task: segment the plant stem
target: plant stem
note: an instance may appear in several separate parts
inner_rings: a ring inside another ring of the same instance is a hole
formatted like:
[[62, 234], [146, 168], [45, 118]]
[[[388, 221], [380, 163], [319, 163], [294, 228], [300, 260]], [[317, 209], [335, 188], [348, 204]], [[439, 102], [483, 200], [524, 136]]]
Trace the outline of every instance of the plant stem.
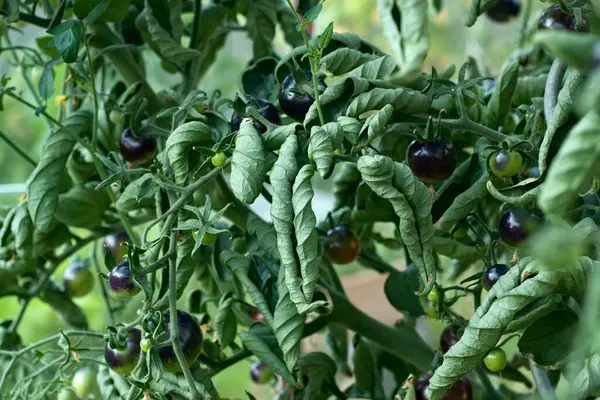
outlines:
[[[176, 288], [177, 278], [177, 272], [175, 256], [172, 256], [169, 261], [169, 302], [170, 324], [170, 340], [175, 354], [179, 363], [188, 385], [190, 393], [191, 393], [194, 399], [200, 398], [196, 387], [194, 379], [188, 366], [180, 344], [180, 334], [178, 324], [178, 322]], [[170, 239], [171, 243], [176, 243], [176, 234], [173, 230], [170, 235]]]
[[92, 92], [94, 112], [93, 113], [92, 138], [92, 142], [91, 146], [92, 154], [96, 152], [97, 148], [98, 134], [98, 117], [99, 109], [97, 93], [95, 81], [95, 77], [93, 67], [93, 62], [87, 38], [84, 38], [83, 42], [84, 42], [90, 77]]
[[[322, 110], [320, 103], [317, 77], [318, 71], [318, 65], [316, 65], [315, 60], [309, 55], [309, 60], [312, 76], [314, 95], [315, 104], [317, 108], [318, 113], [321, 126], [325, 124], [325, 122]], [[305, 46], [307, 54], [311, 54], [310, 46], [306, 30], [303, 26], [301, 32]], [[291, 0], [287, 0], [287, 2], [295, 16], [298, 24], [302, 26], [303, 22], [292, 3], [291, 4]]]
[[392, 266], [376, 257], [368, 252], [362, 251], [359, 256], [359, 262], [364, 265], [374, 269], [380, 273], [391, 273], [398, 272], [398, 270]]
[[554, 61], [549, 72], [545, 86], [544, 97], [544, 113], [546, 124], [549, 126], [552, 120], [555, 107], [556, 107], [558, 96], [567, 67], [567, 64], [557, 58]]
[[434, 354], [432, 349], [423, 340], [413, 328], [405, 327], [391, 327], [376, 320], [355, 307], [346, 297], [332, 290], [329, 291], [333, 304], [333, 308], [329, 318], [332, 322], [337, 322], [342, 324], [364, 337], [371, 340], [390, 353], [412, 364], [420, 370], [425, 371], [429, 369]]
[[103, 339], [104, 335], [100, 333], [89, 331], [71, 330], [67, 330], [55, 335], [48, 337], [17, 351], [8, 351], [0, 350], [0, 356], [20, 357], [29, 352], [54, 341], [60, 339], [63, 335], [68, 337], [72, 336], [76, 336], [89, 337]]
[[547, 375], [546, 371], [537, 367], [532, 359], [529, 359], [529, 364], [536, 387], [536, 389], [541, 399], [542, 400], [556, 400], [557, 398], [553, 387], [549, 380], [548, 373]]
[[1, 130], [0, 131], [0, 139], [1, 139], [18, 154], [31, 165], [35, 168], [37, 166], [37, 162], [30, 157], [25, 150], [24, 150], [18, 145], [7, 135]]

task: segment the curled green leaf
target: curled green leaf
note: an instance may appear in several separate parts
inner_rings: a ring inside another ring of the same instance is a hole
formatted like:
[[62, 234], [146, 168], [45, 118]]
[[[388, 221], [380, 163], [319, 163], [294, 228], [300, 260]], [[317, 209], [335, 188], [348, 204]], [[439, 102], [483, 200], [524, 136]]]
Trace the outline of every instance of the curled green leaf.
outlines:
[[356, 145], [358, 142], [358, 137], [363, 124], [355, 118], [344, 116], [340, 116], [337, 120], [341, 127], [344, 135], [344, 138], [349, 141], [352, 145]]
[[323, 57], [321, 61], [321, 65], [324, 70], [336, 76], [342, 75], [354, 70], [367, 62], [377, 59], [377, 56], [359, 51], [354, 49], [344, 47], [336, 50]]
[[452, 203], [452, 204], [435, 223], [435, 228], [442, 232], [447, 232], [454, 224], [468, 215], [473, 210], [477, 203], [484, 199], [488, 195], [487, 182], [489, 181], [489, 177], [487, 174], [483, 174], [471, 187], [456, 197]]
[[389, 77], [398, 68], [393, 57], [386, 55], [367, 62], [352, 70], [347, 75], [370, 80], [381, 80]]
[[250, 214], [247, 221], [247, 232], [251, 235], [256, 237], [261, 247], [268, 255], [277, 260], [280, 259], [279, 251], [277, 245], [277, 235], [272, 225], [265, 222], [259, 217], [253, 214]]
[[422, 292], [426, 294], [430, 292], [436, 280], [435, 265], [433, 250], [433, 239], [435, 232], [431, 218], [432, 201], [431, 196], [426, 186], [415, 177], [409, 167], [404, 164], [394, 162], [388, 157], [376, 155], [378, 156], [362, 156], [358, 162], [358, 168], [364, 180], [374, 193], [391, 203], [396, 214], [399, 218], [399, 227], [401, 238], [408, 251], [411, 258], [418, 268], [424, 288]]
[[315, 163], [317, 169], [321, 177], [325, 177], [330, 170], [333, 160], [333, 144], [327, 132], [322, 127], [314, 126], [311, 131], [308, 149], [308, 155], [310, 160]]
[[375, 88], [367, 92], [360, 94], [353, 99], [347, 109], [346, 115], [350, 117], [358, 117], [365, 112], [373, 110], [379, 110], [387, 105], [391, 105], [394, 110], [406, 115], [413, 115], [426, 113], [429, 109], [430, 103], [429, 97], [422, 93], [411, 89], [403, 88], [387, 89], [389, 88]]
[[[386, 126], [392, 116], [393, 112], [393, 106], [387, 103], [382, 109], [378, 111], [374, 114], [368, 117], [361, 131], [362, 142], [366, 144], [370, 144], [376, 139], [386, 133]], [[363, 133], [366, 132], [366, 135]]]
[[235, 339], [237, 331], [237, 321], [233, 309], [234, 302], [231, 293], [225, 293], [220, 299], [217, 312], [215, 316], [214, 327], [217, 339], [223, 348], [229, 346]]
[[296, 132], [303, 126], [299, 123], [295, 122], [291, 124], [277, 126], [264, 134], [264, 145], [266, 150], [274, 151], [279, 149], [283, 143], [284, 143], [288, 136], [296, 134]]
[[266, 173], [266, 167], [262, 139], [253, 124], [249, 119], [245, 119], [242, 123], [238, 134], [235, 141], [235, 149], [232, 156], [232, 167], [230, 183], [233, 192], [236, 197], [247, 204], [253, 203], [260, 194]]
[[503, 125], [511, 108], [513, 95], [518, 82], [519, 66], [519, 60], [515, 59], [505, 64], [498, 78], [490, 99], [484, 113], [484, 121], [486, 125], [494, 128]]
[[335, 201], [334, 205], [334, 209], [338, 209], [347, 206], [353, 207], [354, 202], [354, 198], [356, 194], [358, 187], [361, 182], [361, 175], [356, 166], [356, 164], [347, 162], [338, 163], [333, 179], [333, 193]]
[[59, 221], [68, 226], [84, 228], [94, 228], [101, 224], [104, 214], [108, 209], [110, 205], [110, 199], [105, 190], [99, 191], [83, 186], [78, 185], [73, 187], [67, 192], [59, 196], [59, 204], [56, 210], [55, 216]]
[[597, 35], [567, 30], [547, 29], [549, 30], [541, 30], [536, 33], [533, 39], [535, 43], [543, 45], [548, 51], [552, 55], [559, 58], [565, 62], [571, 67], [576, 68], [582, 72], [587, 72], [593, 66], [593, 49], [599, 38]]
[[14, 245], [18, 256], [25, 259], [31, 258], [32, 254], [32, 250], [34, 229], [28, 210], [26, 202], [21, 202], [15, 209], [14, 216], [11, 221], [11, 231], [15, 241]]
[[203, 146], [211, 144], [212, 136], [210, 127], [202, 122], [198, 121], [191, 121], [183, 124], [176, 128], [168, 138], [166, 144], [166, 154], [173, 170], [175, 184], [185, 184], [189, 175], [189, 154], [193, 146]]
[[497, 0], [471, 0], [471, 4], [467, 11], [466, 20], [466, 26], [470, 27], [470, 26], [474, 25], [479, 15], [481, 15], [489, 8], [496, 3]]

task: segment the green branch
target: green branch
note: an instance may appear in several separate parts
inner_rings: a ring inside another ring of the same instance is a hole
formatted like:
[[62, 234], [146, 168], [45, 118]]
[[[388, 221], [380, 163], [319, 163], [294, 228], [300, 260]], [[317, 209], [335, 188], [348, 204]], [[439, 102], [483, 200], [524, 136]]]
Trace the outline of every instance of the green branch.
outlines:
[[27, 154], [27, 152], [18, 145], [7, 135], [1, 130], [0, 131], [0, 139], [1, 139], [18, 154], [31, 165], [35, 168], [36, 166], [37, 168], [37, 162]]

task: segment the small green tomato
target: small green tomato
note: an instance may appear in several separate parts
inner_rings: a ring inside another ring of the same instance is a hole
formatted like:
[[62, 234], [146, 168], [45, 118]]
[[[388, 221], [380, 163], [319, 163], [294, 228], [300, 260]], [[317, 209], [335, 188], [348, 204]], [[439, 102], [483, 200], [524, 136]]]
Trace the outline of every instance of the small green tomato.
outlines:
[[144, 352], [148, 352], [151, 346], [151, 342], [150, 339], [146, 338], [143, 338], [140, 343], [140, 347]]
[[37, 65], [31, 69], [31, 81], [37, 85], [40, 81], [44, 71], [44, 67]]
[[494, 175], [498, 177], [511, 177], [517, 175], [521, 170], [523, 163], [522, 155], [517, 151], [510, 151], [510, 152], [502, 150], [493, 154], [489, 160], [489, 168]]
[[57, 400], [77, 400], [78, 398], [73, 389], [64, 387], [59, 392], [57, 396]]
[[225, 164], [227, 157], [224, 152], [218, 152], [213, 155], [211, 159], [212, 164], [216, 167], [219, 167]]
[[88, 368], [83, 368], [76, 371], [72, 379], [71, 384], [76, 393], [79, 398], [84, 398], [88, 396], [93, 393], [95, 385], [96, 375], [92, 369]]
[[427, 295], [427, 299], [431, 302], [433, 303], [437, 303], [439, 300], [439, 290], [434, 286], [430, 293]]
[[109, 119], [112, 123], [116, 125], [120, 124], [123, 120], [124, 115], [123, 112], [117, 109], [112, 109], [109, 115]]
[[505, 369], [507, 364], [507, 360], [506, 353], [500, 348], [495, 348], [487, 354], [484, 359], [484, 363], [487, 368], [492, 372], [499, 372]]

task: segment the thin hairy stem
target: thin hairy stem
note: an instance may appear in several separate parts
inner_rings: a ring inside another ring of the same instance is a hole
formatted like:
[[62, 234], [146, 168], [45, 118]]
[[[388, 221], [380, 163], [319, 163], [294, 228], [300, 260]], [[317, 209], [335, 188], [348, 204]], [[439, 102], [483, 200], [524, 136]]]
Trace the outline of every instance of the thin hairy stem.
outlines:
[[28, 153], [17, 144], [6, 134], [0, 129], [0, 138], [12, 149], [20, 156], [32, 166], [35, 168], [37, 166], [37, 162], [33, 158], [27, 154]]

